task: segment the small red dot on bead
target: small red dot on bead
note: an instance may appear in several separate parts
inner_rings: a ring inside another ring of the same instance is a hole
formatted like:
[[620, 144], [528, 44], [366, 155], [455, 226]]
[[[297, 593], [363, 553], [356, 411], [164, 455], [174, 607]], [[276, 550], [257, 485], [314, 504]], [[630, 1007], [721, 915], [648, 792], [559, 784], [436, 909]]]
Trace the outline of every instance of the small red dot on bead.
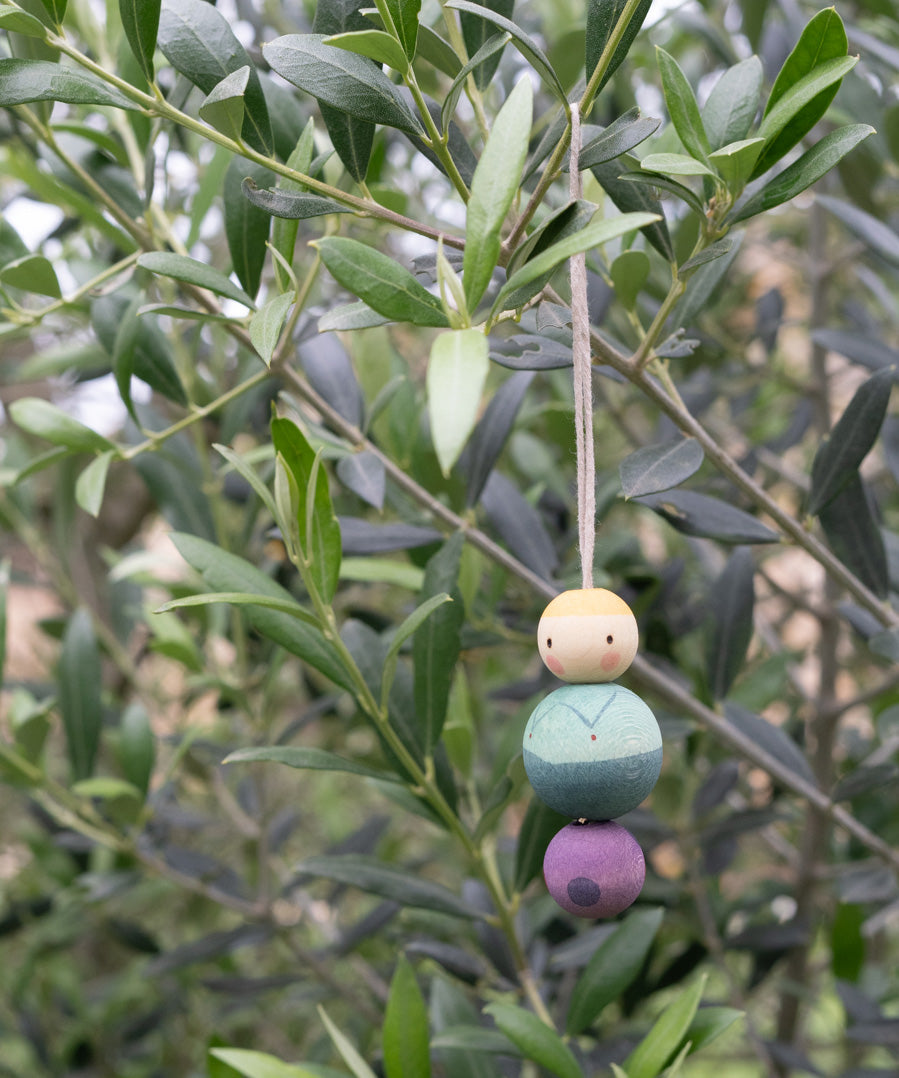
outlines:
[[595, 741], [597, 739], [597, 735], [593, 734], [595, 735], [591, 735], [591, 740]]

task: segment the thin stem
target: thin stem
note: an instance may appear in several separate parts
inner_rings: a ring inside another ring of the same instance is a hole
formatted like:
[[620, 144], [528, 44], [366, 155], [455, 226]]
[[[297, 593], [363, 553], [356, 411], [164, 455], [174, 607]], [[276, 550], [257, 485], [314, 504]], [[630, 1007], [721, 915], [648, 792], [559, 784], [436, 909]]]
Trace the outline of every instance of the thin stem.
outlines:
[[448, 149], [447, 133], [441, 134], [435, 124], [416, 79], [414, 72], [410, 67], [406, 79], [406, 83], [415, 101], [429, 136], [430, 147], [443, 165], [450, 180], [463, 201], [467, 203], [470, 197], [469, 191]]
[[[489, 127], [483, 104], [483, 99], [472, 72], [466, 79], [465, 91], [474, 111], [476, 121], [482, 137], [486, 141], [489, 135]], [[443, 1], [441, 0], [441, 7], [443, 18], [452, 47], [458, 57], [465, 63], [469, 58], [463, 36], [459, 25], [452, 11], [447, 9]]]
[[99, 273], [67, 296], [61, 298], [37, 310], [24, 309], [19, 313], [32, 324], [38, 323], [51, 314], [65, 307], [70, 306], [89, 294], [100, 285], [122, 273], [136, 262], [141, 252], [135, 251], [125, 257], [118, 262]]

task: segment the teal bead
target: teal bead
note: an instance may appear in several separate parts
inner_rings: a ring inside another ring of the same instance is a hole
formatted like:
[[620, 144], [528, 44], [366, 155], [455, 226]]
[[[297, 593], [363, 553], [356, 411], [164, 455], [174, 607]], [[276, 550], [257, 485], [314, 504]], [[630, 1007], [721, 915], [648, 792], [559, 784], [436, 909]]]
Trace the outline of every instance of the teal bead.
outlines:
[[631, 811], [647, 797], [658, 779], [662, 761], [662, 740], [657, 722], [648, 706], [635, 694], [617, 684], [569, 684], [554, 691], [539, 704], [530, 717], [524, 733], [523, 750], [525, 769], [536, 794], [549, 808], [572, 818], [611, 820]]

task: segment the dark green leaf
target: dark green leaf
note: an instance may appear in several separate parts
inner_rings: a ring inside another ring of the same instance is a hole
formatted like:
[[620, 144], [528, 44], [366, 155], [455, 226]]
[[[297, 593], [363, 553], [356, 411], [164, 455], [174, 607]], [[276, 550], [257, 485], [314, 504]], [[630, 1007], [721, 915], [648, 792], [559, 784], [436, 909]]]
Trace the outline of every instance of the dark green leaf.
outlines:
[[[463, 22], [466, 14], [474, 15], [493, 25], [503, 32], [509, 33], [515, 46], [538, 73], [548, 87], [560, 101], [566, 102], [565, 92], [548, 58], [539, 46], [516, 24], [502, 14], [498, 13], [501, 3], [493, 0], [492, 5], [483, 6], [464, 0], [448, 0], [445, 7], [458, 9], [462, 14]], [[491, 65], [487, 63], [479, 68], [478, 81], [484, 78]]]
[[893, 786], [899, 776], [899, 769], [893, 762], [875, 765], [859, 767], [841, 778], [831, 794], [833, 801], [849, 800], [875, 789], [888, 785]]
[[383, 1046], [384, 1066], [387, 1078], [428, 1078], [431, 1074], [428, 1031], [428, 1016], [425, 1002], [411, 966], [405, 957], [401, 956], [392, 979], [384, 1017], [383, 1034]]
[[673, 491], [644, 497], [637, 500], [653, 509], [679, 531], [689, 535], [711, 538], [730, 543], [766, 543], [779, 542], [779, 536], [756, 518], [716, 498], [689, 491]]
[[15, 424], [29, 433], [45, 439], [54, 445], [81, 452], [102, 452], [116, 448], [109, 440], [73, 418], [51, 403], [39, 398], [23, 397], [9, 405], [9, 414]]
[[29, 254], [29, 249], [11, 224], [0, 216], [0, 268]]
[[315, 452], [295, 423], [288, 419], [272, 419], [271, 426], [272, 438], [276, 451], [292, 474], [298, 489], [297, 523], [304, 553], [311, 566], [311, 572], [323, 601], [330, 604], [337, 589], [341, 554], [340, 528], [333, 510], [329, 492], [327, 476]]
[[140, 703], [134, 703], [125, 709], [121, 717], [119, 748], [119, 759], [126, 779], [146, 796], [148, 790], [155, 762], [155, 737], [146, 711]]
[[8, 263], [0, 269], [0, 282], [7, 286], [54, 298], [61, 298], [60, 285], [53, 267], [49, 260], [39, 255], [29, 254]]
[[704, 454], [698, 443], [693, 438], [678, 438], [672, 441], [642, 448], [631, 454], [621, 462], [619, 469], [622, 491], [626, 499], [640, 497], [676, 487], [696, 472], [703, 462]]
[[330, 199], [311, 194], [284, 190], [280, 187], [265, 189], [258, 187], [249, 175], [243, 182], [243, 194], [253, 205], [278, 218], [300, 220], [332, 213], [349, 213], [354, 211]]
[[[597, 204], [581, 199], [569, 202], [547, 217], [514, 252], [506, 267], [507, 278], [556, 243], [582, 231], [590, 223], [597, 211]], [[506, 295], [504, 302], [512, 309], [522, 306], [539, 293], [559, 266], [554, 265], [548, 267], [527, 284]]]
[[539, 512], [524, 496], [510, 479], [494, 469], [486, 483], [481, 499], [481, 505], [491, 524], [515, 556], [536, 573], [545, 579], [550, 580], [558, 566], [558, 555]]
[[440, 327], [447, 326], [448, 322], [439, 300], [429, 293], [410, 272], [379, 251], [346, 237], [328, 236], [315, 242], [324, 263], [337, 281], [380, 314], [394, 321], [410, 322], [416, 325]]
[[160, 18], [161, 0], [119, 0], [119, 10], [125, 35], [147, 81], [152, 82], [154, 75], [153, 61]]
[[186, 256], [167, 252], [150, 252], [140, 256], [138, 264], [154, 273], [199, 286], [236, 301], [249, 308], [254, 306], [252, 299], [221, 272], [206, 264]]
[[337, 464], [336, 471], [339, 478], [346, 487], [365, 501], [379, 510], [383, 507], [386, 485], [386, 475], [384, 463], [375, 453], [366, 450], [343, 457]]
[[627, 154], [620, 159], [591, 167], [594, 176], [617, 208], [623, 212], [646, 212], [654, 215], [659, 219], [641, 228], [650, 244], [669, 262], [675, 261], [674, 247], [663, 214], [661, 203], [653, 191], [642, 185], [627, 182], [621, 175], [636, 163]]
[[874, 654], [893, 662], [899, 663], [899, 629], [879, 631], [868, 638], [867, 643], [869, 650]]
[[475, 424], [480, 407], [481, 395], [489, 367], [488, 344], [484, 333], [477, 329], [450, 330], [436, 337], [432, 345], [427, 369], [426, 384], [431, 437], [442, 472], [447, 476], [458, 458]]
[[459, 58], [451, 46], [430, 27], [420, 23], [418, 37], [417, 50], [420, 57], [426, 60], [451, 79], [455, 77], [462, 66]]
[[703, 265], [725, 255], [730, 252], [734, 242], [732, 237], [728, 236], [702, 249], [678, 267], [678, 273], [681, 278]]
[[747, 138], [758, 110], [763, 78], [762, 62], [755, 55], [729, 68], [718, 79], [702, 109], [702, 118], [712, 151], [729, 144]]
[[327, 105], [362, 120], [394, 127], [413, 135], [422, 135], [422, 126], [409, 109], [388, 76], [371, 60], [324, 44], [324, 34], [295, 34], [278, 38], [263, 47], [265, 58], [276, 72], [300, 89], [309, 93]]
[[73, 780], [84, 780], [92, 774], [99, 745], [102, 726], [101, 696], [102, 676], [99, 651], [90, 614], [85, 609], [79, 609], [70, 617], [63, 638], [58, 671], [58, 697]]
[[449, 1026], [431, 1040], [431, 1044], [434, 1049], [446, 1049], [469, 1052], [506, 1055], [511, 1056], [519, 1054], [517, 1047], [506, 1037], [497, 1031], [474, 1025]]
[[[181, 533], [174, 533], [172, 540], [186, 561], [203, 576], [206, 583], [212, 590], [222, 592], [251, 592], [289, 601], [293, 598], [286, 590], [248, 562], [198, 537]], [[353, 684], [337, 653], [319, 631], [308, 626], [290, 615], [260, 607], [246, 607], [246, 616], [255, 629], [323, 673], [342, 688], [351, 689]]]
[[[490, 38], [496, 34], [495, 24], [480, 16], [462, 9], [460, 16], [461, 27], [467, 55], [472, 58], [481, 50]], [[481, 66], [475, 75], [475, 84], [481, 92], [489, 86], [498, 68], [500, 58], [497, 54], [490, 62]], [[507, 19], [511, 19], [514, 7], [514, 0], [488, 0], [483, 6], [495, 14]]]
[[899, 235], [881, 220], [856, 206], [830, 196], [819, 195], [816, 200], [845, 224], [853, 237], [860, 240], [893, 266], [899, 266]]
[[244, 97], [249, 81], [250, 67], [245, 65], [222, 79], [207, 96], [199, 109], [200, 117], [218, 131], [237, 141], [241, 140], [245, 111]]
[[[586, 24], [586, 78], [590, 79], [608, 43], [627, 4], [627, 0], [589, 0]], [[651, 0], [640, 1], [610, 58], [597, 89], [599, 92], [624, 60], [649, 11]]]
[[[831, 6], [817, 13], [805, 27], [796, 45], [784, 63], [775, 81], [765, 109], [764, 118], [802, 80], [828, 61], [846, 57], [848, 49], [847, 36], [839, 15]], [[838, 81], [814, 95], [797, 111], [764, 151], [756, 166], [754, 175], [759, 176], [781, 158], [808, 133], [825, 113], [838, 89]]]
[[675, 59], [658, 46], [656, 50], [664, 95], [670, 118], [684, 147], [693, 158], [705, 162], [711, 149], [694, 94], [683, 72]]
[[451, 595], [454, 601], [437, 607], [415, 634], [412, 647], [414, 676], [413, 682], [416, 720], [419, 725], [421, 744], [426, 754], [430, 754], [440, 738], [446, 717], [451, 683], [461, 646], [461, 629], [465, 619], [465, 609], [458, 587], [459, 569], [464, 536], [457, 531], [428, 562], [419, 599], [421, 603], [443, 594]]
[[889, 590], [889, 578], [887, 561], [882, 535], [873, 516], [863, 482], [856, 473], [840, 493], [819, 510], [818, 516], [830, 547], [840, 560], [880, 598], [886, 598]]
[[[280, 254], [287, 266], [292, 266], [298, 229], [297, 220], [289, 218], [285, 219], [274, 213], [270, 205], [277, 197], [276, 192], [282, 194], [295, 194], [305, 191], [301, 184], [284, 176], [280, 176], [275, 191], [256, 192], [250, 184], [244, 184], [243, 194], [261, 208], [277, 217], [272, 225], [271, 244], [274, 251]], [[310, 118], [305, 126], [299, 139], [287, 159], [287, 166], [298, 173], [308, 174], [315, 150], [314, 137], [314, 121]], [[275, 280], [279, 291], [286, 292], [296, 284], [280, 259], [274, 259]], [[261, 200], [255, 200], [253, 195], [261, 195]]]
[[223, 191], [225, 232], [234, 271], [248, 295], [255, 297], [259, 289], [271, 223], [270, 215], [243, 195], [243, 185], [247, 180], [256, 185], [264, 185], [274, 181], [273, 174], [264, 167], [236, 156], [230, 164], [225, 176]]
[[814, 343], [827, 350], [836, 352], [874, 371], [893, 365], [899, 365], [899, 350], [891, 347], [881, 339], [861, 333], [832, 329], [817, 329], [812, 331], [811, 338]]
[[[859, 143], [875, 133], [873, 128], [865, 124], [846, 125], [826, 135], [809, 150], [764, 186], [742, 205], [738, 206], [732, 219], [734, 223], [744, 220], [790, 200], [816, 182], [832, 169]], [[874, 227], [873, 234], [885, 238], [884, 233], [891, 231], [875, 219], [869, 218]], [[889, 259], [896, 263], [896, 247], [889, 247]], [[846, 207], [854, 212], [851, 216], [865, 213], [856, 207]], [[899, 241], [899, 237], [892, 233], [893, 240]], [[824, 203], [825, 199], [819, 195], [819, 201]]]
[[86, 512], [93, 517], [97, 517], [102, 504], [109, 467], [114, 457], [113, 450], [107, 450], [96, 457], [80, 474], [76, 483], [75, 491], [76, 503]]
[[282, 327], [289, 311], [296, 298], [293, 290], [273, 297], [254, 313], [249, 325], [250, 337], [254, 347], [266, 364], [270, 365], [281, 334]]
[[185, 76], [207, 95], [227, 76], [246, 66], [249, 70], [249, 78], [243, 99], [245, 108], [242, 131], [244, 140], [254, 149], [267, 155], [274, 152], [273, 134], [265, 96], [256, 69], [246, 51], [235, 36], [228, 22], [215, 6], [202, 0], [165, 0], [161, 8], [157, 39], [159, 47], [175, 69]]
[[875, 443], [885, 418], [897, 369], [889, 367], [872, 375], [859, 387], [829, 436], [819, 446], [812, 465], [811, 488], [807, 509], [808, 514], [816, 515], [854, 479], [862, 462]]
[[751, 554], [747, 549], [737, 549], [731, 556], [722, 572], [712, 586], [710, 596], [712, 627], [708, 637], [707, 656], [707, 671], [708, 683], [713, 696], [717, 701], [727, 696], [744, 663], [753, 632], [754, 588], [754, 566]]
[[533, 378], [533, 372], [521, 371], [508, 378], [496, 392], [475, 429], [459, 461], [460, 467], [467, 475], [466, 494], [466, 505], [470, 507], [476, 505], [486, 482], [498, 459], [511, 433], [516, 417]]
[[684, 294], [672, 315], [672, 320], [677, 327], [689, 327], [709, 302], [717, 287], [726, 276], [732, 264], [738, 255], [743, 241], [743, 234], [735, 236], [731, 248], [724, 254], [701, 266], [692, 274]]
[[587, 143], [582, 147], [579, 158], [579, 163], [582, 170], [613, 160], [628, 152], [653, 134], [662, 121], [648, 117], [640, 117], [638, 108], [633, 108], [617, 119], [598, 136]]
[[224, 759], [224, 764], [259, 762], [276, 762], [292, 768], [304, 770], [321, 770], [345, 772], [364, 777], [390, 780], [390, 775], [321, 749], [301, 746], [268, 746], [237, 750]]
[[708, 974], [703, 974], [690, 989], [680, 991], [680, 995], [666, 1007], [647, 1035], [628, 1057], [624, 1065], [629, 1078], [656, 1078], [680, 1048], [695, 1016]]
[[534, 1014], [517, 1006], [498, 1002], [487, 1005], [483, 1010], [492, 1017], [500, 1031], [519, 1048], [524, 1058], [532, 1060], [558, 1078], [584, 1078], [584, 1074], [573, 1054], [558, 1034]]
[[414, 58], [416, 51], [416, 46], [419, 29], [419, 17], [421, 5], [421, 0], [385, 0], [385, 6], [392, 20], [399, 40], [402, 45], [406, 55], [410, 61]]
[[576, 1036], [590, 1027], [607, 1004], [619, 998], [638, 975], [646, 959], [662, 920], [664, 910], [657, 908], [632, 912], [599, 947], [594, 953], [578, 980], [572, 995], [566, 1023], [566, 1033]]
[[817, 781], [805, 756], [794, 740], [780, 727], [737, 705], [728, 703], [725, 708], [726, 717], [738, 729], [750, 738], [761, 748], [785, 764], [798, 775], [813, 783]]
[[458, 99], [465, 87], [467, 77], [493, 56], [502, 50], [511, 39], [510, 33], [492, 35], [457, 73], [444, 100], [441, 110], [441, 128], [446, 131], [453, 117]]
[[690, 1043], [689, 1055], [697, 1052], [728, 1029], [733, 1023], [744, 1017], [744, 1012], [731, 1007], [719, 1006], [711, 1006], [698, 1009], [683, 1040]]
[[476, 169], [466, 213], [466, 244], [463, 263], [463, 282], [468, 310], [473, 313], [487, 288], [500, 252], [502, 227], [507, 213], [518, 190], [530, 136], [533, 100], [531, 85], [527, 78], [522, 78], [506, 100], [495, 122]]
[[520, 829], [516, 850], [514, 888], [520, 894], [541, 871], [546, 848], [551, 840], [571, 820], [550, 809], [534, 797], [530, 802]]
[[54, 22], [57, 26], [61, 26], [64, 19], [67, 7], [67, 0], [41, 0], [41, 2], [51, 16]]
[[364, 855], [334, 855], [309, 857], [298, 866], [298, 872], [339, 882], [397, 902], [404, 906], [426, 909], [469, 920], [482, 917], [470, 904], [442, 885], [423, 878], [418, 872], [409, 871]]

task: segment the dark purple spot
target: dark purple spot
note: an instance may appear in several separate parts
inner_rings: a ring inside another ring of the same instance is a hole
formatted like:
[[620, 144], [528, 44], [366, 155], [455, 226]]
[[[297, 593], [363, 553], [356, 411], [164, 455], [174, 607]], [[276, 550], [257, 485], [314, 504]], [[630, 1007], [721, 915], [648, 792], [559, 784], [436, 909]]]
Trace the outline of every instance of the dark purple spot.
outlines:
[[594, 905], [600, 899], [600, 887], [592, 880], [585, 877], [577, 877], [569, 882], [567, 886], [567, 893], [572, 902], [579, 907], [586, 908]]

